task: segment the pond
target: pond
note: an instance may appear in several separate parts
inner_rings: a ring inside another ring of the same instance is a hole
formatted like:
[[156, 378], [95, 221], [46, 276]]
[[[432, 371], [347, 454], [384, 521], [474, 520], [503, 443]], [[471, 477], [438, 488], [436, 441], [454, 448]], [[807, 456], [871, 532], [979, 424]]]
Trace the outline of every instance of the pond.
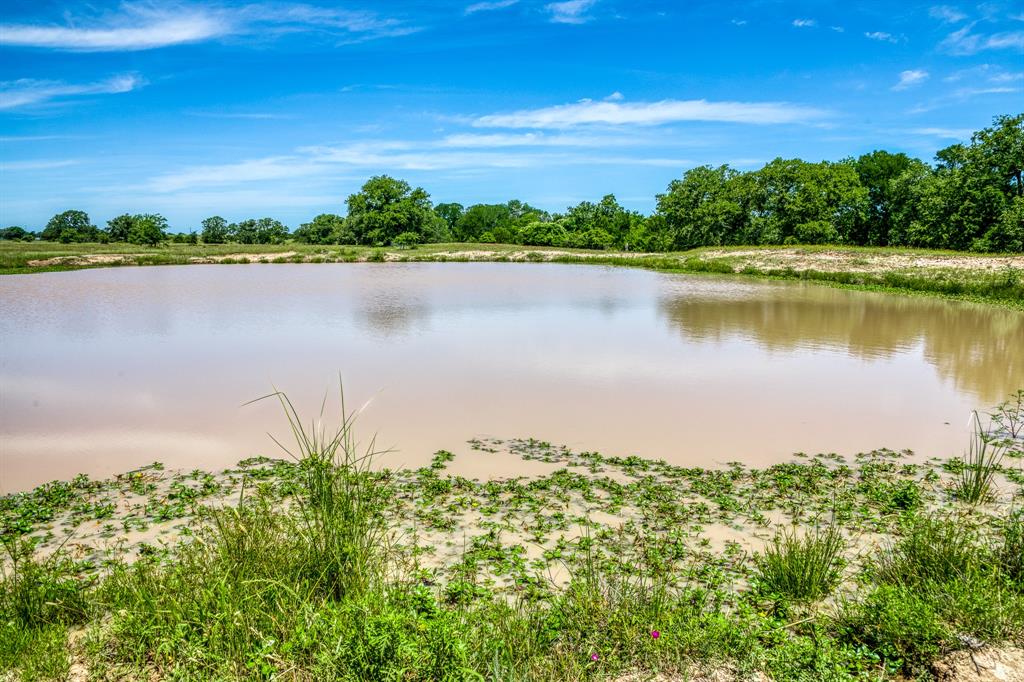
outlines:
[[[851, 454], [876, 448], [911, 449], [920, 457], [958, 455], [966, 445], [970, 410], [990, 408], [1024, 383], [1024, 313], [924, 297], [905, 297], [793, 283], [665, 274], [633, 269], [522, 263], [367, 264], [226, 265], [97, 269], [0, 277], [0, 490], [10, 492], [81, 472], [104, 477], [158, 460], [172, 468], [222, 468], [254, 454], [281, 456], [268, 434], [284, 439], [288, 432], [280, 407], [270, 401], [243, 404], [276, 388], [286, 391], [306, 417], [315, 417], [325, 393], [336, 395], [340, 373], [349, 409], [361, 408], [357, 431], [362, 440], [392, 449], [381, 461], [391, 467], [423, 465], [438, 448], [465, 453], [469, 438], [535, 438], [612, 455], [639, 455], [685, 465], [713, 466], [733, 460], [760, 466], [789, 459], [795, 451]], [[476, 453], [466, 474], [517, 474], [523, 463]]]

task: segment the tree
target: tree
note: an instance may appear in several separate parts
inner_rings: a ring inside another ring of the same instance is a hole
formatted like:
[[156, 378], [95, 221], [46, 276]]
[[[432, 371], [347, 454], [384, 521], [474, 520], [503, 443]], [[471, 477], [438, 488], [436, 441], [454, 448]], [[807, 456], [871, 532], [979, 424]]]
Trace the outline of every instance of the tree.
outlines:
[[666, 193], [657, 196], [657, 214], [663, 217], [670, 243], [669, 248], [683, 250], [701, 246], [717, 246], [742, 243], [747, 235], [748, 215], [743, 204], [738, 179], [740, 173], [725, 165], [717, 167], [702, 166], [686, 172], [681, 180], [672, 180]]
[[227, 221], [223, 218], [219, 216], [214, 216], [204, 219], [201, 223], [202, 228], [200, 237], [203, 243], [210, 244], [221, 244], [228, 240], [230, 235]]
[[40, 238], [48, 241], [67, 240], [67, 242], [78, 242], [97, 241], [99, 237], [99, 230], [91, 223], [87, 212], [76, 210], [68, 210], [52, 217], [40, 234]]
[[637, 213], [628, 211], [619, 205], [614, 195], [608, 193], [597, 204], [585, 201], [574, 207], [570, 207], [560, 221], [568, 233], [566, 245], [582, 248], [607, 248], [613, 246], [624, 247], [628, 236], [635, 222], [642, 221], [642, 217]]
[[166, 218], [159, 214], [139, 214], [132, 217], [132, 224], [127, 238], [130, 243], [144, 245], [155, 246], [165, 239], [165, 232], [168, 226]]
[[395, 237], [404, 232], [412, 232], [418, 234], [424, 242], [441, 241], [448, 237], [448, 229], [445, 221], [434, 213], [428, 194], [421, 188], [412, 189], [407, 182], [383, 175], [373, 177], [364, 184], [360, 191], [349, 196], [346, 202], [348, 207], [347, 223], [357, 242], [361, 244], [380, 245], [390, 244]]
[[457, 223], [454, 232], [455, 238], [461, 241], [478, 241], [485, 232], [490, 232], [495, 239], [500, 232], [511, 237], [514, 228], [512, 216], [506, 204], [475, 204], [466, 210]]
[[435, 214], [445, 221], [449, 231], [453, 234], [457, 233], [455, 227], [464, 212], [464, 208], [462, 204], [458, 203], [439, 203], [434, 208]]
[[114, 242], [127, 242], [135, 221], [136, 216], [128, 214], [123, 214], [107, 221], [107, 230], [109, 241]]
[[342, 238], [345, 227], [345, 218], [334, 214], [319, 214], [310, 223], [304, 223], [294, 231], [293, 238], [297, 241], [312, 244], [332, 244], [339, 243]]
[[906, 194], [901, 192], [896, 180], [912, 169], [919, 174], [928, 167], [923, 162], [901, 153], [894, 154], [883, 150], [878, 150], [859, 156], [854, 165], [861, 184], [868, 192], [868, 203], [864, 218], [855, 227], [849, 242], [860, 245], [885, 246], [889, 244], [895, 215], [905, 209], [899, 202], [905, 200]]
[[0, 240], [19, 241], [29, 241], [35, 238], [34, 237], [33, 233], [19, 226], [10, 226], [6, 228], [0, 229]]
[[278, 221], [268, 217], [257, 219], [248, 219], [229, 226], [229, 230], [234, 240], [242, 244], [274, 244], [283, 242], [288, 237], [288, 228]]

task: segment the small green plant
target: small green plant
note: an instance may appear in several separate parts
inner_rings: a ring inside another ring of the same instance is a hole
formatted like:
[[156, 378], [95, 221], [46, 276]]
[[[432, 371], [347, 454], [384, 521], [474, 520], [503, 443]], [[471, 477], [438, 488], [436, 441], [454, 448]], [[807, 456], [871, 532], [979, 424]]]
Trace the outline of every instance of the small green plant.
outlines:
[[844, 562], [842, 554], [847, 544], [840, 530], [831, 525], [824, 529], [818, 528], [801, 536], [795, 528], [778, 532], [763, 553], [755, 558], [757, 568], [756, 583], [760, 590], [772, 596], [791, 599], [798, 602], [818, 600], [829, 594], [839, 581]]
[[968, 452], [964, 453], [963, 461], [964, 465], [960, 471], [954, 488], [956, 496], [963, 501], [973, 505], [991, 501], [994, 494], [994, 479], [1008, 446], [1005, 442], [994, 439], [983, 427], [977, 412], [973, 412], [974, 426]]

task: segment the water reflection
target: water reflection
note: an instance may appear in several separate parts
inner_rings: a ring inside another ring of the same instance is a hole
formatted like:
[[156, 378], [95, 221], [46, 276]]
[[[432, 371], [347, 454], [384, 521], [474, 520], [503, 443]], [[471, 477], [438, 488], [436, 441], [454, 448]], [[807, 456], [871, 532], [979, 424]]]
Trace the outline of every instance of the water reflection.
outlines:
[[1014, 311], [937, 299], [854, 292], [812, 285], [792, 286], [762, 285], [693, 293], [677, 288], [659, 297], [658, 312], [689, 341], [718, 343], [730, 338], [749, 338], [769, 351], [831, 349], [868, 360], [884, 358], [919, 348], [924, 358], [959, 390], [972, 392], [982, 404], [994, 404], [1024, 385], [1024, 314]]
[[957, 454], [965, 443], [968, 411], [988, 407], [1024, 384], [1024, 313], [921, 298], [896, 297], [796, 284], [667, 275], [638, 270], [546, 264], [423, 264], [127, 267], [0, 278], [0, 492], [82, 472], [105, 476], [156, 460], [185, 468], [229, 466], [252, 454], [278, 454], [265, 432], [288, 438], [280, 415], [271, 403], [239, 407], [275, 387], [287, 390], [306, 415], [315, 412], [325, 389], [342, 373], [350, 405], [371, 404], [360, 419], [362, 435], [380, 434], [382, 444], [397, 448], [389, 466], [422, 466], [436, 449], [456, 449], [473, 436], [534, 437], [583, 449], [658, 457], [686, 466], [741, 459], [758, 466], [786, 459], [795, 451], [852, 453], [878, 447], [911, 448], [925, 456]]

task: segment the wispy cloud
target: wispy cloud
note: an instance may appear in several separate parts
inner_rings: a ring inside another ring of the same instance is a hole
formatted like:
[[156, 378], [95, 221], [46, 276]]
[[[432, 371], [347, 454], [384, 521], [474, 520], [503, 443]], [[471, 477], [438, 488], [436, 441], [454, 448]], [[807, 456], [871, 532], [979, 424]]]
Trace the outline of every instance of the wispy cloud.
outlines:
[[75, 165], [80, 162], [75, 159], [66, 159], [64, 160], [38, 160], [6, 161], [0, 162], [0, 168], [6, 171], [43, 170], [47, 170]]
[[974, 132], [969, 129], [956, 129], [937, 127], [926, 127], [922, 128], [917, 128], [910, 131], [911, 134], [917, 135], [934, 137], [944, 139], [969, 139]]
[[[254, 159], [225, 164], [196, 166], [156, 176], [136, 189], [163, 194], [176, 193], [197, 188], [237, 186], [270, 181], [280, 182], [290, 179], [313, 177], [321, 178], [354, 171], [478, 171], [488, 169], [507, 169], [561, 165], [628, 165], [681, 168], [693, 163], [689, 159], [652, 155], [616, 155], [607, 153], [607, 144], [568, 138], [512, 136], [479, 136], [465, 135], [424, 142], [393, 140], [366, 141], [343, 145], [306, 147], [295, 150], [295, 154]], [[529, 149], [529, 147], [593, 146], [594, 152], [550, 149]], [[521, 146], [528, 149], [503, 149]]]
[[498, 10], [510, 7], [518, 3], [520, 0], [494, 0], [474, 3], [467, 6], [464, 11], [465, 14], [472, 14], [477, 12]]
[[824, 114], [821, 110], [787, 103], [769, 102], [710, 102], [706, 100], [661, 100], [663, 101], [630, 103], [582, 101], [576, 103], [508, 113], [481, 116], [471, 123], [476, 127], [529, 128], [542, 129], [563, 129], [583, 125], [634, 125], [647, 126], [686, 121], [709, 121], [760, 124], [801, 123], [821, 118]]
[[0, 24], [0, 45], [92, 51], [141, 50], [200, 41], [224, 35], [233, 30], [226, 20], [200, 8], [179, 9], [175, 11], [155, 9], [148, 6], [127, 4], [120, 14], [108, 16], [94, 22], [74, 21], [65, 26], [49, 24]]
[[272, 3], [254, 4], [231, 8], [210, 4], [179, 4], [163, 6], [146, 3], [124, 3], [116, 13], [108, 13], [95, 17], [79, 17], [68, 19], [64, 25], [52, 23], [9, 23], [0, 25], [0, 46], [46, 48], [81, 52], [145, 50], [198, 42], [235, 35], [257, 34], [262, 35], [311, 30], [327, 31], [364, 37], [395, 36], [418, 30], [393, 19], [383, 18], [372, 12], [347, 10], [303, 4]]
[[921, 83], [929, 78], [929, 72], [917, 69], [915, 70], [906, 70], [901, 72], [899, 80], [891, 89], [897, 91], [904, 90]]
[[131, 74], [124, 74], [101, 81], [84, 84], [71, 84], [59, 81], [24, 79], [12, 81], [0, 82], [0, 110], [8, 110], [26, 106], [42, 104], [55, 100], [69, 97], [104, 94], [116, 94], [129, 92], [144, 85], [144, 81], [138, 76]]
[[957, 23], [967, 18], [967, 15], [960, 11], [958, 8], [946, 5], [934, 6], [929, 9], [929, 15], [933, 18], [946, 23]]
[[898, 39], [893, 35], [891, 33], [879, 31], [872, 32], [865, 32], [864, 36], [870, 39], [883, 42], [897, 43]]
[[748, 21], [744, 19], [733, 19], [729, 22], [736, 26], [744, 26], [748, 24]]
[[792, 21], [792, 26], [800, 28], [808, 28], [817, 26], [817, 21], [814, 19], [797, 18]]
[[950, 34], [940, 43], [939, 48], [951, 54], [962, 56], [970, 56], [986, 50], [997, 50], [1008, 49], [1020, 51], [1024, 49], [1024, 31], [1009, 31], [986, 34], [973, 32], [977, 22], [974, 22]]
[[592, 6], [596, 4], [596, 0], [566, 0], [559, 2], [555, 2], [545, 5], [545, 9], [550, 13], [550, 21], [555, 23], [580, 24], [590, 20], [591, 16], [586, 13]]

